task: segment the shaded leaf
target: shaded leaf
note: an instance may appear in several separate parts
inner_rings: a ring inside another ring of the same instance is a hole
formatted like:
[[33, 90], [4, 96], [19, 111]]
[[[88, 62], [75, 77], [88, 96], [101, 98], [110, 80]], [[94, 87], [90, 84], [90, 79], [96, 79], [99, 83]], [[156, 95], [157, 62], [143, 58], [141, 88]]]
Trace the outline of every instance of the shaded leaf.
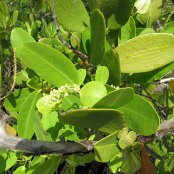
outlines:
[[90, 18], [91, 32], [90, 52], [90, 62], [95, 65], [98, 65], [101, 61], [105, 51], [105, 42], [106, 38], [105, 31], [105, 20], [103, 15], [101, 11], [97, 9], [93, 11]]
[[104, 55], [102, 59], [101, 64], [102, 65], [107, 67], [109, 71], [109, 75], [108, 84], [115, 85], [115, 86], [119, 86], [121, 79], [121, 75], [120, 64], [119, 57], [116, 51], [112, 49], [108, 50], [107, 50]]
[[126, 124], [124, 118], [121, 113], [115, 110], [111, 109], [79, 109], [77, 110], [70, 110], [60, 114], [60, 118], [59, 116], [60, 121], [64, 122], [64, 123], [76, 126], [80, 128], [89, 128], [98, 129], [101, 131], [109, 133], [112, 133], [123, 128], [124, 127], [126, 127]]

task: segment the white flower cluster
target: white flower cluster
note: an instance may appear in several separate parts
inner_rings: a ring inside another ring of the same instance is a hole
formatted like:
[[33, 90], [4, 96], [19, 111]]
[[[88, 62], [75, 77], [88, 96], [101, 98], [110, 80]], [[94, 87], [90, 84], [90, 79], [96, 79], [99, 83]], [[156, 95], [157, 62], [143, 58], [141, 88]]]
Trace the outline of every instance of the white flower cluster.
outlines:
[[80, 90], [80, 86], [76, 84], [71, 85], [65, 84], [66, 85], [59, 87], [61, 88], [55, 89], [53, 89], [48, 96], [45, 101], [45, 106], [49, 106], [55, 102], [56, 102], [60, 103], [64, 97], [68, 96], [70, 94], [78, 94]]

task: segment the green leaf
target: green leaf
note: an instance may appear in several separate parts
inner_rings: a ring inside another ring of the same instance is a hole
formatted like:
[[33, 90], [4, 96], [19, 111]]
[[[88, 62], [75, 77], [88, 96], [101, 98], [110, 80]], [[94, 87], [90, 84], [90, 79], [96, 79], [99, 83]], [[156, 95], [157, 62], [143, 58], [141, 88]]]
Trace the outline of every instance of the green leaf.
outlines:
[[158, 128], [159, 124], [159, 117], [157, 113], [150, 102], [149, 102], [143, 98], [137, 95], [134, 95], [134, 99], [130, 102], [124, 106], [117, 109], [120, 111], [125, 115], [125, 118], [129, 128], [136, 132], [137, 133], [143, 135], [150, 135], [156, 132]]
[[164, 26], [164, 31], [162, 32], [169, 33], [173, 34], [174, 32], [174, 21], [172, 21], [168, 23]]
[[17, 90], [6, 98], [4, 104], [4, 105], [6, 109], [7, 110], [11, 113], [15, 112], [19, 112], [22, 105], [25, 100], [31, 92], [28, 88], [24, 88], [20, 90]]
[[[70, 31], [76, 31], [81, 33], [85, 28], [87, 26], [89, 26], [89, 17], [87, 12], [84, 6], [82, 1], [80, 0], [56, 0], [55, 3], [55, 7], [52, 8], [54, 12], [54, 8], [55, 8], [57, 17], [60, 24], [61, 25], [67, 30]], [[51, 5], [52, 6], [52, 0], [49, 0], [49, 1]]]
[[35, 42], [34, 38], [31, 36], [24, 30], [20, 28], [14, 28], [11, 33], [11, 38], [10, 36], [12, 46], [15, 50], [16, 51], [16, 55], [19, 57], [19, 56], [21, 52], [21, 47], [23, 43], [30, 42]]
[[121, 153], [117, 153], [116, 156], [111, 159], [109, 165], [109, 169], [110, 169], [112, 173], [114, 173], [119, 172], [117, 171], [121, 168], [122, 162], [122, 153], [120, 152]]
[[22, 46], [21, 57], [21, 58], [24, 63], [28, 68], [32, 69], [39, 75], [44, 79], [50, 83], [58, 87], [62, 85], [69, 84], [78, 84], [79, 82], [78, 72], [72, 62], [65, 56], [60, 52], [43, 44], [37, 43], [26, 43]]
[[98, 65], [101, 61], [105, 51], [105, 42], [106, 38], [105, 29], [106, 31], [105, 21], [104, 17], [101, 11], [97, 9], [93, 11], [90, 18], [91, 29], [91, 33], [90, 54], [90, 62], [95, 65]]
[[45, 114], [42, 115], [41, 123], [42, 123], [43, 130], [46, 131], [51, 128], [56, 126], [56, 125], [58, 122], [58, 116], [57, 112], [53, 111], [55, 112], [52, 112]]
[[10, 20], [10, 25], [11, 27], [15, 25], [16, 22], [18, 17], [18, 12], [19, 14], [18, 10], [14, 10], [13, 13], [13, 14]]
[[64, 123], [76, 126], [80, 128], [89, 128], [98, 129], [101, 131], [108, 133], [112, 133], [123, 128], [124, 127], [126, 127], [126, 124], [124, 118], [121, 113], [116, 110], [110, 109], [79, 109], [77, 110], [70, 110], [60, 114], [60, 118], [59, 116], [60, 121], [64, 122]]
[[123, 161], [121, 169], [122, 172], [125, 172], [125, 174], [132, 174], [136, 172], [141, 166], [141, 163], [140, 152], [138, 152], [133, 149], [127, 149], [127, 150], [123, 152]]
[[0, 173], [3, 173], [1, 172], [5, 173], [5, 171], [6, 171], [13, 166], [14, 166], [17, 161], [16, 153], [12, 152], [11, 152], [0, 150], [0, 162], [1, 160], [0, 165]]
[[94, 147], [95, 156], [95, 160], [99, 162], [109, 162], [119, 151], [119, 149], [117, 145], [118, 141], [117, 139], [118, 131], [114, 133], [108, 136], [107, 136], [96, 143]]
[[23, 138], [27, 138], [29, 139], [33, 136], [34, 132], [34, 116], [36, 108], [36, 103], [38, 99], [40, 96], [38, 91], [34, 91], [29, 95], [23, 103], [20, 110], [18, 118], [17, 127], [17, 131], [19, 136]]
[[64, 98], [60, 107], [61, 109], [65, 111], [73, 108], [79, 108], [79, 107], [81, 104], [79, 96], [71, 94], [65, 97]]
[[156, 22], [159, 18], [161, 14], [161, 11], [162, 7], [161, 9], [162, 4], [162, 0], [153, 0], [150, 5], [148, 10], [147, 13], [143, 14], [139, 14], [138, 13], [137, 18], [141, 23], [148, 24], [146, 23], [152, 24]]
[[88, 53], [89, 55], [90, 51], [90, 36], [91, 38], [90, 33], [90, 28], [88, 27], [86, 27], [84, 31], [82, 33], [82, 41], [83, 47], [87, 54]]
[[80, 93], [80, 99], [82, 104], [86, 106], [91, 107], [107, 94], [107, 92], [106, 87], [101, 83], [96, 81], [92, 81], [87, 83], [81, 88]]
[[106, 51], [102, 59], [101, 64], [102, 65], [107, 67], [109, 71], [109, 75], [108, 84], [118, 86], [120, 84], [121, 80], [121, 75], [120, 64], [119, 57], [116, 51], [112, 49], [111, 49], [107, 51]]
[[36, 168], [37, 169], [33, 171], [32, 174], [44, 173], [45, 174], [52, 174], [56, 171], [58, 166], [59, 166], [60, 161], [60, 157], [50, 157], [52, 158], [48, 159], [39, 166]]
[[147, 12], [150, 6], [151, 2], [151, 0], [145, 1], [137, 0], [134, 5], [136, 7], [137, 11], [137, 13], [142, 14], [148, 13]]
[[134, 17], [129, 17], [129, 19], [125, 25], [121, 27], [121, 38], [118, 40], [119, 44], [120, 44], [130, 39], [135, 37], [136, 35], [136, 29], [135, 22], [133, 18]]
[[34, 121], [35, 135], [36, 133], [37, 140], [49, 141], [53, 140], [51, 138], [51, 135], [45, 132], [44, 131], [42, 127], [41, 120], [41, 119], [38, 112], [36, 110], [34, 117]]
[[14, 174], [26, 174], [26, 167], [25, 166], [21, 166], [17, 168], [13, 173]]
[[104, 84], [106, 84], [108, 80], [109, 76], [109, 71], [107, 67], [105, 66], [99, 66], [96, 71], [95, 80]]
[[155, 70], [149, 72], [139, 73], [134, 74], [129, 77], [131, 78], [129, 78], [131, 82], [138, 83], [145, 83], [149, 82], [149, 83], [154, 81], [157, 80], [158, 80], [173, 70], [174, 64], [174, 62], [171, 63], [166, 65], [162, 67]]
[[115, 18], [118, 28], [126, 23], [131, 13], [132, 7], [133, 9], [134, 1], [132, 0], [88, 0], [88, 3], [91, 10], [93, 10], [97, 8], [101, 10], [103, 12], [106, 19], [110, 17], [113, 13]]
[[116, 50], [118, 53], [120, 58], [121, 72], [126, 73], [137, 73], [150, 71], [154, 70], [174, 61], [174, 56], [173, 58], [174, 50], [174, 36], [170, 34], [163, 33], [157, 34], [159, 33], [151, 33], [153, 34], [148, 34], [139, 36], [125, 42], [117, 47]]
[[134, 0], [117, 0], [116, 4], [116, 8], [114, 9], [114, 13], [116, 21], [119, 25], [123, 26], [128, 20], [130, 15], [131, 15], [131, 11], [134, 5]]
[[126, 87], [128, 88], [121, 88], [117, 90], [115, 90], [109, 93], [104, 97], [97, 102], [93, 107], [94, 108], [106, 108], [115, 109], [124, 105], [128, 103], [132, 100], [134, 96], [134, 92], [132, 88]]
[[27, 82], [27, 86], [31, 88], [31, 89], [38, 90], [42, 89], [42, 83], [41, 83], [39, 78], [35, 76], [34, 77], [28, 80]]
[[79, 84], [83, 84], [84, 81], [86, 76], [86, 70], [84, 69], [80, 69], [78, 70], [79, 78]]

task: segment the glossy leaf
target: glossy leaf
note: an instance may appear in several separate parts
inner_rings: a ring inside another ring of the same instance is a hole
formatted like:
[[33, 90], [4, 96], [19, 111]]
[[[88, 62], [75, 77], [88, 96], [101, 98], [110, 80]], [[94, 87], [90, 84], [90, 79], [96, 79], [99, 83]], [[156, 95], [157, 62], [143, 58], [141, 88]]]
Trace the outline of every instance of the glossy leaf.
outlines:
[[109, 71], [107, 67], [105, 66], [99, 66], [96, 71], [95, 80], [104, 84], [106, 84], [108, 80], [109, 76]]
[[107, 94], [107, 92], [106, 87], [101, 83], [96, 81], [92, 81], [87, 83], [81, 88], [80, 93], [80, 99], [82, 104], [86, 106], [91, 107]]
[[159, 124], [159, 117], [157, 113], [150, 102], [149, 102], [143, 98], [137, 95], [134, 95], [134, 99], [130, 102], [124, 106], [117, 109], [120, 111], [124, 114], [128, 127], [137, 133], [143, 135], [150, 135], [156, 132], [158, 128]]
[[37, 43], [27, 43], [22, 46], [21, 57], [22, 60], [27, 67], [34, 70], [35, 72], [47, 81], [52, 84], [58, 87], [62, 85], [69, 84], [78, 84], [79, 82], [78, 72], [72, 62], [65, 56], [60, 52], [43, 44]]
[[40, 95], [39, 94], [37, 91], [34, 91], [28, 96], [22, 105], [19, 113], [17, 125], [17, 131], [19, 136], [23, 138], [27, 138], [29, 139], [33, 136], [34, 132], [34, 116], [36, 108], [36, 103]]
[[100, 63], [105, 51], [105, 42], [106, 38], [105, 31], [106, 26], [105, 25], [105, 20], [103, 15], [101, 11], [97, 9], [93, 11], [90, 18], [91, 31], [91, 35], [90, 52], [90, 62], [95, 65], [98, 65]]
[[160, 33], [161, 34], [153, 33], [152, 34], [148, 34], [139, 36], [126, 42], [125, 42], [117, 47], [116, 50], [118, 52], [120, 59], [121, 71], [124, 73], [137, 73], [150, 71], [154, 70], [174, 61], [173, 55], [174, 53], [174, 36], [170, 34]]
[[118, 141], [117, 137], [118, 133], [119, 132], [116, 132], [112, 134], [107, 136], [96, 143], [94, 147], [95, 159], [96, 161], [101, 162], [108, 162], [118, 153], [119, 149], [117, 145]]
[[59, 116], [60, 121], [64, 122], [64, 123], [76, 126], [80, 128], [90, 128], [97, 129], [104, 132], [108, 133], [112, 133], [123, 128], [124, 127], [126, 127], [126, 124], [124, 118], [121, 113], [116, 110], [110, 109], [81, 109], [77, 110], [70, 110], [66, 112], [60, 114], [60, 118]]
[[119, 57], [116, 51], [112, 49], [108, 50], [107, 50], [104, 55], [102, 59], [101, 64], [102, 65], [107, 67], [109, 71], [109, 75], [108, 84], [115, 85], [115, 86], [119, 86], [121, 80], [121, 76], [120, 63]]
[[11, 39], [10, 37], [12, 46], [15, 50], [16, 52], [17, 57], [18, 56], [19, 56], [21, 52], [21, 47], [23, 43], [30, 42], [35, 42], [34, 38], [31, 36], [24, 30], [20, 28], [17, 28], [17, 27], [13, 29], [11, 33]]
[[134, 96], [134, 92], [132, 88], [126, 87], [128, 88], [121, 88], [117, 90], [115, 90], [109, 93], [104, 97], [97, 102], [93, 107], [94, 108], [110, 108], [115, 109], [124, 105], [128, 103], [132, 100]]
[[[84, 6], [82, 1], [80, 0], [57, 0], [53, 2], [55, 2], [55, 6], [51, 8], [55, 8], [57, 17], [60, 24], [61, 25], [67, 30], [70, 31], [74, 31], [81, 32], [86, 28], [84, 27], [89, 26], [89, 17], [87, 12]], [[50, 5], [52, 6], [52, 0], [49, 0]]]

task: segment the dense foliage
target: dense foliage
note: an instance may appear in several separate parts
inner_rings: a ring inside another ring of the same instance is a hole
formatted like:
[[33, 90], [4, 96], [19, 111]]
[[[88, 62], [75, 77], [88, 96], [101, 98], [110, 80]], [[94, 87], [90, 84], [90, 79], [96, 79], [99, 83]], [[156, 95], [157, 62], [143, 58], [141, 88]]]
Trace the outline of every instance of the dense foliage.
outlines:
[[[57, 173], [65, 174], [84, 173], [107, 173], [144, 174], [157, 173], [162, 174], [174, 173], [174, 140], [172, 132], [174, 128], [173, 114], [174, 98], [174, 35], [174, 24], [173, 20], [174, 6], [172, 0], [147, 0], [145, 5], [143, 1], [127, 0], [39, 0], [35, 1], [25, 0], [0, 0], [0, 103], [0, 108], [10, 116], [5, 127], [7, 133], [24, 139], [39, 140], [51, 142], [75, 142], [81, 144], [86, 142], [92, 143], [93, 147], [85, 152], [79, 152], [71, 154], [48, 154], [38, 156], [39, 152], [35, 154], [26, 154], [21, 151], [16, 151], [12, 149], [0, 149], [0, 173], [12, 173], [17, 174], [42, 173], [46, 174]], [[0, 148], [5, 141], [0, 137]]]

